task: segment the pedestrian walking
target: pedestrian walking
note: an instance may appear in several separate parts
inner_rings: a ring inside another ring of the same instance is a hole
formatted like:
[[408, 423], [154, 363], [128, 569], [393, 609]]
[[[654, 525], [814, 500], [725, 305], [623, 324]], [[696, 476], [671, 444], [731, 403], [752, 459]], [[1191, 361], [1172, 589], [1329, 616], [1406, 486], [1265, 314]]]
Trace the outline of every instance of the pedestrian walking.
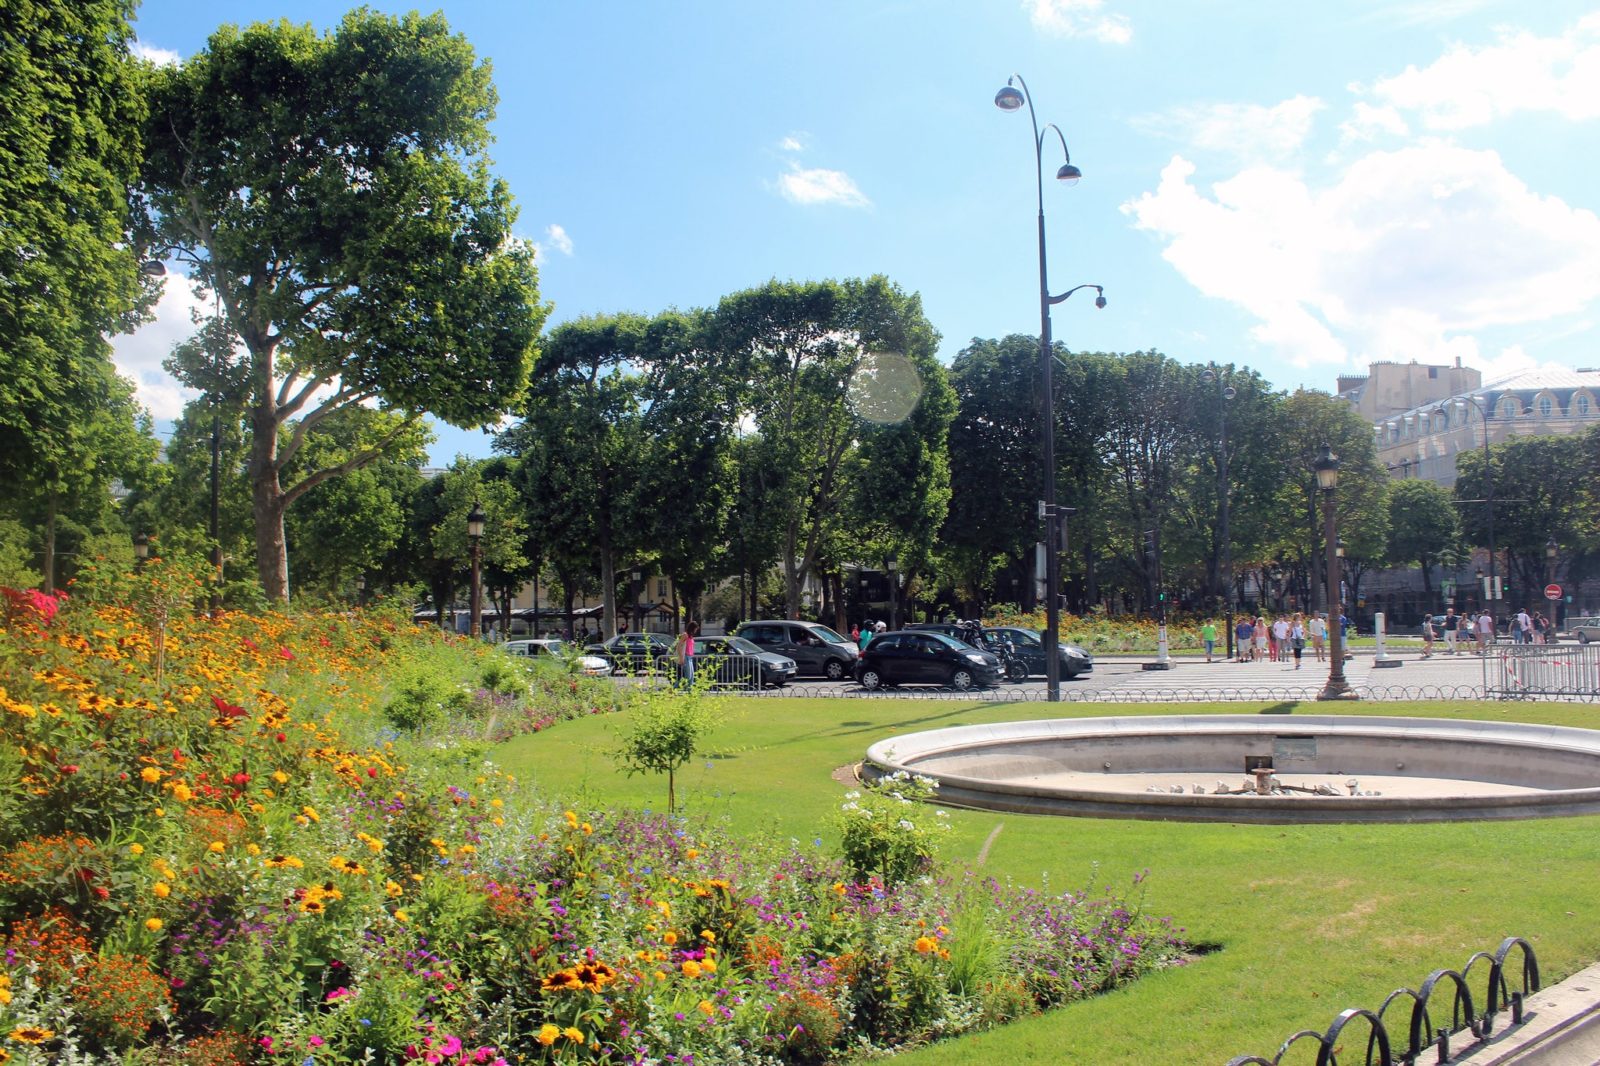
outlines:
[[1494, 633], [1494, 624], [1492, 616], [1487, 609], [1482, 609], [1474, 619], [1473, 628], [1476, 644], [1476, 651], [1480, 656], [1485, 654], [1488, 644], [1492, 641]]
[[1514, 624], [1516, 628], [1516, 643], [1531, 644], [1533, 632], [1531, 616], [1525, 606], [1515, 616]]
[[1246, 617], [1241, 617], [1235, 626], [1234, 634], [1235, 640], [1235, 661], [1241, 663], [1248, 661], [1253, 640], [1253, 625], [1250, 619]]
[[1326, 639], [1328, 632], [1326, 620], [1323, 614], [1317, 612], [1310, 621], [1309, 628], [1312, 645], [1316, 661], [1321, 662], [1326, 661]]
[[1208, 619], [1201, 627], [1200, 634], [1205, 647], [1206, 663], [1212, 663], [1216, 644], [1217, 628], [1215, 622]]
[[1447, 649], [1446, 653], [1450, 655], [1456, 655], [1458, 634], [1460, 620], [1452, 607], [1448, 608], [1443, 623], [1443, 627]]
[[1280, 615], [1272, 624], [1271, 630], [1273, 661], [1278, 662], [1288, 662], [1290, 627], [1288, 620]]
[[689, 621], [675, 639], [673, 646], [672, 653], [677, 672], [677, 686], [686, 690], [693, 687], [695, 667], [694, 659], [695, 653], [695, 638], [699, 631], [699, 622]]
[[1423, 652], [1422, 658], [1431, 658], [1436, 637], [1435, 628], [1431, 614], [1425, 614], [1422, 626]]
[[1254, 649], [1253, 654], [1253, 661], [1264, 661], [1268, 652], [1268, 627], [1264, 617], [1258, 615], [1254, 621], [1253, 630]]
[[1299, 670], [1302, 666], [1302, 655], [1306, 641], [1306, 631], [1303, 617], [1300, 612], [1296, 612], [1289, 627], [1289, 640], [1294, 660], [1294, 669]]

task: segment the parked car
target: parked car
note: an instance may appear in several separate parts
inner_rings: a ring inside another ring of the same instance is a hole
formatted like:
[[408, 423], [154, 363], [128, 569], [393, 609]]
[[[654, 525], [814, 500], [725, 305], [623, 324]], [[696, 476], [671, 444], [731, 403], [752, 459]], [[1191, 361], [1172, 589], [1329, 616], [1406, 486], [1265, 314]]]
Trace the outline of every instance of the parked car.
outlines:
[[831, 680], [839, 680], [853, 675], [859, 652], [855, 644], [827, 626], [812, 622], [785, 620], [753, 620], [740, 624], [733, 634], [759, 646], [762, 650], [795, 660], [799, 675], [825, 677]]
[[1568, 624], [1568, 631], [1574, 635], [1581, 644], [1587, 644], [1593, 641], [1600, 641], [1600, 616], [1591, 616], [1572, 620]]
[[976, 649], [960, 640], [935, 631], [901, 631], [877, 634], [860, 654], [855, 670], [855, 679], [867, 690], [904, 684], [936, 684], [960, 690], [997, 684], [1002, 676], [1000, 661], [994, 654]]
[[[797, 676], [797, 664], [793, 659], [770, 652], [738, 636], [702, 636], [696, 638], [694, 659], [696, 679], [708, 676], [718, 685], [736, 685], [751, 688], [782, 687]], [[658, 664], [663, 673], [676, 674], [676, 665], [669, 655]]]
[[557, 639], [524, 639], [505, 642], [499, 646], [503, 652], [515, 656], [558, 661], [567, 668], [587, 676], [604, 676], [611, 673], [611, 663], [601, 656], [580, 652], [573, 646]]
[[[1022, 661], [1028, 676], [1044, 676], [1046, 671], [1041, 631], [1017, 627], [993, 627], [982, 629], [985, 645], [978, 650], [990, 651], [995, 642], [1007, 639], [1011, 641], [1014, 656]], [[1061, 663], [1060, 676], [1068, 680], [1093, 669], [1093, 656], [1088, 650], [1078, 645], [1061, 642], [1057, 646]], [[906, 627], [907, 630], [939, 632], [959, 640], [960, 627], [950, 623], [917, 623]]]
[[610, 663], [613, 672], [632, 673], [645, 673], [657, 668], [657, 664], [665, 658], [670, 658], [672, 643], [660, 634], [646, 632], [636, 633], [621, 633], [601, 643], [588, 645], [584, 649], [584, 653], [598, 656]]

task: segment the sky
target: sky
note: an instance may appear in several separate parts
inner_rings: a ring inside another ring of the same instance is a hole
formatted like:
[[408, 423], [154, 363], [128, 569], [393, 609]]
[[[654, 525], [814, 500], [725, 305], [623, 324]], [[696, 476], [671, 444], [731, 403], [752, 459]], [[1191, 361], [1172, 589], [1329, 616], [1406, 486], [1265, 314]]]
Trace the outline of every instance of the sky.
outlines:
[[[1331, 0], [1322, 4], [1221, 0], [802, 0], [788, 4], [727, 0], [445, 0], [437, 8], [491, 65], [500, 98], [490, 156], [521, 207], [516, 234], [538, 244], [541, 294], [555, 306], [546, 328], [584, 315], [714, 306], [722, 296], [776, 279], [814, 280], [883, 275], [921, 298], [947, 363], [972, 340], [1039, 332], [1038, 175], [1028, 111], [1002, 112], [993, 97], [1014, 73], [1024, 78], [1041, 126], [1054, 122], [1084, 179], [1072, 188], [1053, 181], [1063, 144], [1050, 132], [1042, 150], [1050, 289], [1103, 284], [1107, 308], [1080, 294], [1053, 309], [1053, 337], [1074, 351], [1157, 350], [1182, 362], [1248, 365], [1278, 388], [1333, 388], [1339, 373], [1364, 373], [1369, 361], [1465, 362], [1491, 379], [1539, 365], [1600, 366], [1594, 327], [1600, 296], [1600, 2], [1464, 0]], [[281, 19], [330, 29], [344, 9], [318, 0], [143, 0], [134, 22], [138, 52], [160, 63], [201, 51], [217, 25]], [[159, 369], [173, 343], [188, 334], [195, 298], [181, 278], [169, 278], [156, 322], [115, 341], [117, 363], [164, 428], [191, 395]], [[431, 463], [490, 453], [486, 434], [439, 425]], [[375, 2], [374, 9], [403, 13], [414, 5]]]

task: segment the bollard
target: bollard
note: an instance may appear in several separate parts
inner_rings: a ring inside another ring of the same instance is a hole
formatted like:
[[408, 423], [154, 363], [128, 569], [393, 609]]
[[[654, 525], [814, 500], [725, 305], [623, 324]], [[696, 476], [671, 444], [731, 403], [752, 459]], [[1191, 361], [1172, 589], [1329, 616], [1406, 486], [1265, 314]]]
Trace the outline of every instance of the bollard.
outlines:
[[1511, 999], [1512, 1013], [1512, 1020], [1514, 1024], [1521, 1024], [1523, 1020], [1523, 994], [1520, 990], [1512, 993]]
[[1450, 1060], [1449, 1030], [1445, 1028], [1441, 1028], [1437, 1030], [1438, 1040], [1438, 1055], [1437, 1062], [1441, 1064], [1447, 1064]]
[[1374, 615], [1376, 647], [1376, 656], [1373, 664], [1375, 668], [1394, 668], [1399, 667], [1403, 664], [1399, 658], [1388, 654], [1386, 648], [1386, 619], [1384, 613], [1378, 612]]

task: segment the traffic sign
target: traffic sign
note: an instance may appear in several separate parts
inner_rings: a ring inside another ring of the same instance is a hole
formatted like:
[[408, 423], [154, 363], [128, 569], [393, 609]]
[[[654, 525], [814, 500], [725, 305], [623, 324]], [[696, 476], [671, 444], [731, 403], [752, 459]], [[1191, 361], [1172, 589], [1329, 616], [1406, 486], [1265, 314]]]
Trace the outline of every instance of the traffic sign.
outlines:
[[1562, 591], [1561, 586], [1554, 584], [1548, 584], [1543, 591], [1546, 599], [1552, 601], [1560, 601], [1562, 598]]

